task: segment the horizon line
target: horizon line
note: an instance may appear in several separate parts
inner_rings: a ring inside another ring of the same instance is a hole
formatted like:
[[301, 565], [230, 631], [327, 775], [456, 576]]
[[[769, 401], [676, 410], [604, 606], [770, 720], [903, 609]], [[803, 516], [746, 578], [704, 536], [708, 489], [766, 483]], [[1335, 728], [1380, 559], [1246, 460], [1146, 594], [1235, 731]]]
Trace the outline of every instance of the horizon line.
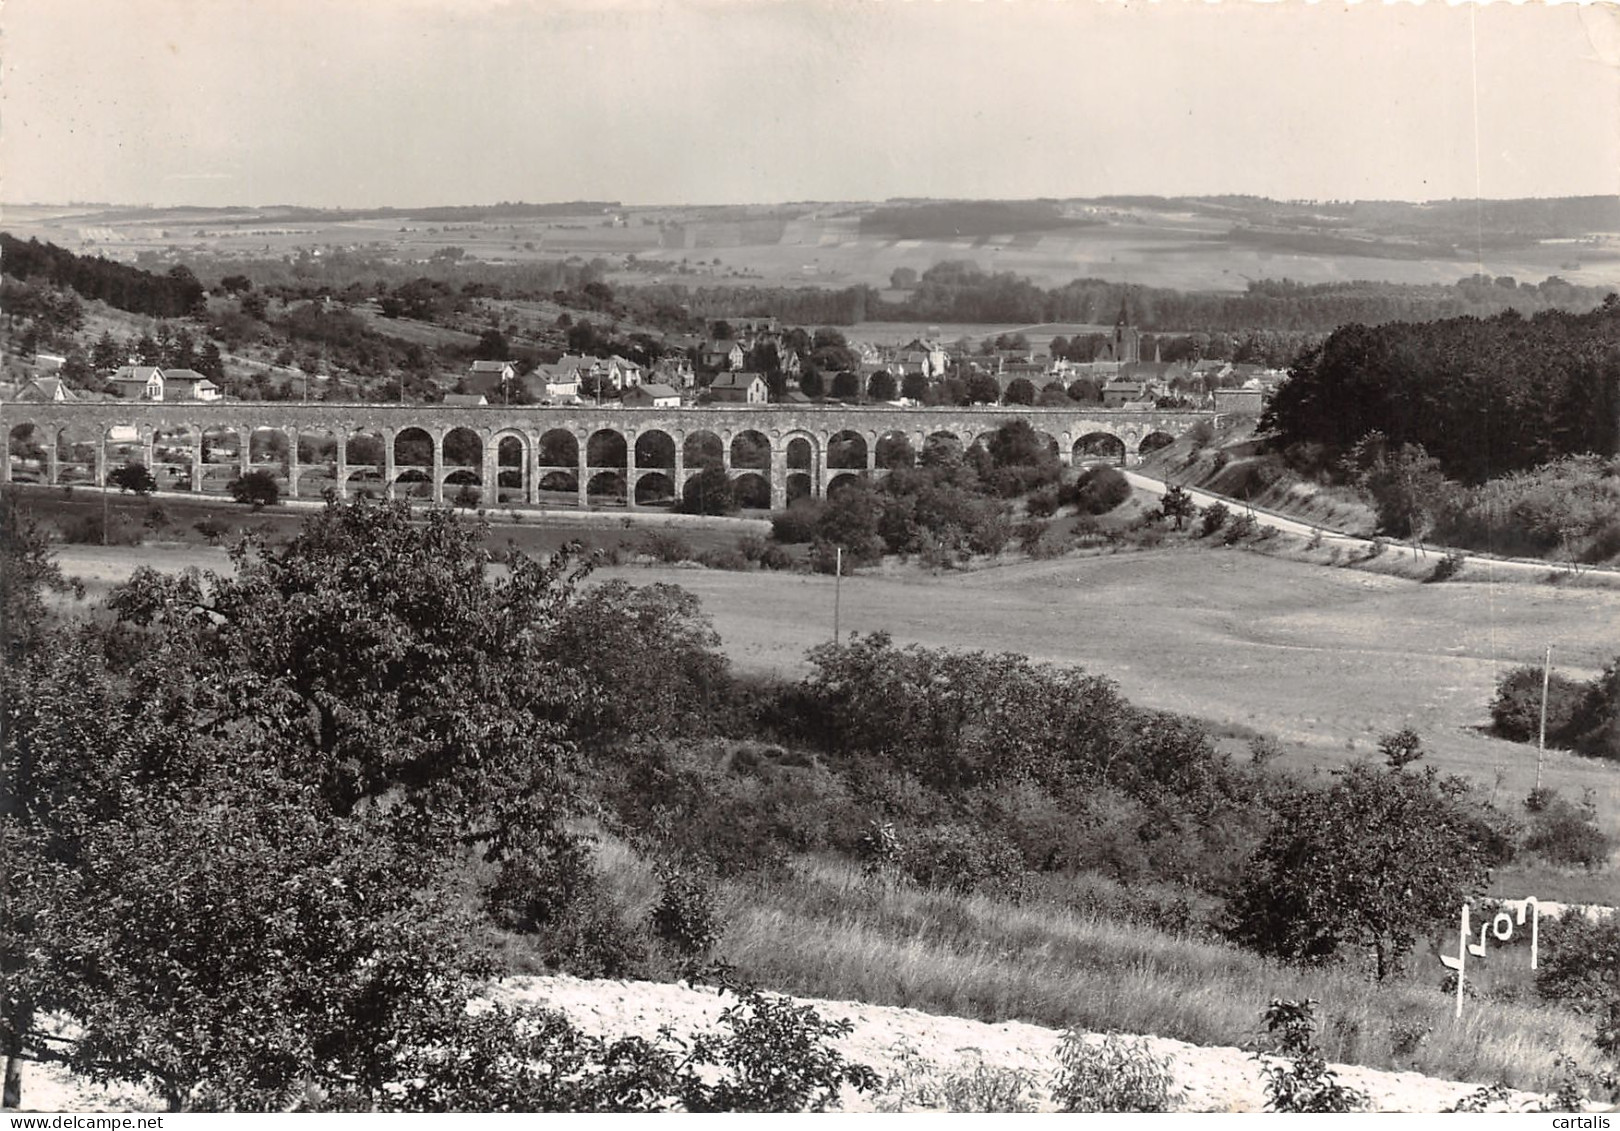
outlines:
[[1274, 197], [1252, 192], [1165, 193], [1159, 192], [1113, 192], [1089, 196], [893, 196], [881, 198], [800, 198], [727, 202], [629, 202], [603, 199], [509, 200], [486, 202], [391, 204], [301, 204], [284, 201], [271, 203], [170, 203], [98, 201], [0, 201], [0, 208], [68, 208], [160, 211], [170, 209], [292, 209], [351, 212], [380, 211], [404, 212], [448, 208], [549, 207], [577, 204], [642, 210], [918, 203], [1017, 203], [1084, 202], [1142, 198], [1177, 201], [1241, 198], [1280, 204], [1323, 205], [1391, 203], [1417, 206], [1448, 203], [1471, 203], [1546, 202], [1588, 199], [1620, 199], [1620, 193], [1567, 193], [1543, 196], [1458, 196], [1425, 198], [1379, 197]]

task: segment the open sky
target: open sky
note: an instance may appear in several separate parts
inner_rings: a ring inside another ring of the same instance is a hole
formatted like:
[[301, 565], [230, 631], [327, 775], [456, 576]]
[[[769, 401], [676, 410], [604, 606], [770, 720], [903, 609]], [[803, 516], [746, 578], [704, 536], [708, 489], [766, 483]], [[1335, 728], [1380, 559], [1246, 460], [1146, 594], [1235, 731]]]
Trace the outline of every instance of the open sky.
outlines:
[[1620, 5], [1461, 5], [1118, 3], [1093, 0], [4, 0], [0, 86], [0, 199], [44, 203], [410, 205], [594, 199], [673, 204], [939, 197], [1089, 196], [1116, 193], [1249, 193], [1281, 198], [1518, 197], [1620, 192]]

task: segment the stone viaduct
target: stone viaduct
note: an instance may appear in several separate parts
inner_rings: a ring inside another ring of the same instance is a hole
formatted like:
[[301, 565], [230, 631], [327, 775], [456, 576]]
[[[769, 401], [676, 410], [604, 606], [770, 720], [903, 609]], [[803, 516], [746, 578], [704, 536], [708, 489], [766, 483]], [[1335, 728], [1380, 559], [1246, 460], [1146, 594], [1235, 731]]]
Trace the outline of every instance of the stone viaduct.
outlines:
[[[16, 438], [32, 425], [46, 483], [62, 482], [64, 469], [104, 486], [114, 446], [178, 483], [187, 474], [194, 492], [221, 454], [240, 475], [260, 465], [283, 477], [287, 495], [298, 497], [301, 479], [321, 479], [340, 494], [371, 487], [393, 498], [397, 485], [419, 483], [440, 503], [447, 485], [496, 485], [531, 505], [556, 492], [576, 493], [582, 507], [590, 494], [621, 494], [629, 507], [644, 499], [680, 497], [688, 481], [706, 465], [719, 464], [756, 505], [785, 506], [790, 497], [823, 497], [842, 475], [876, 476], [934, 442], [955, 441], [965, 449], [1009, 419], [1025, 420], [1046, 437], [1064, 464], [1099, 458], [1129, 464], [1215, 414], [1191, 411], [1024, 407], [918, 408], [772, 405], [663, 408], [403, 405], [265, 402], [104, 402], [0, 402], [0, 423]], [[266, 431], [282, 434], [276, 463], [255, 465], [251, 438]], [[12, 480], [14, 455], [0, 465], [0, 481]], [[300, 451], [322, 453], [306, 461]]]

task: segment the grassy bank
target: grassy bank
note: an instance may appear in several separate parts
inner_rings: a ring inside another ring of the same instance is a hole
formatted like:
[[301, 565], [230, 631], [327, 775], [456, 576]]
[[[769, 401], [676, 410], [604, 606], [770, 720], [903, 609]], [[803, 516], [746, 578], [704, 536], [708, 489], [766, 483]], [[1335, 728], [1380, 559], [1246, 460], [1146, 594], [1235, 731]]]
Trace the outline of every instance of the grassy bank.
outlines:
[[[1205, 1045], [1246, 1045], [1259, 1039], [1259, 1015], [1271, 998], [1311, 998], [1321, 1002], [1322, 1046], [1329, 1060], [1530, 1089], [1550, 1089], [1559, 1077], [1554, 1058], [1567, 1051], [1589, 1070], [1601, 1064], [1587, 1023], [1564, 1011], [1534, 1004], [1523, 952], [1505, 952], [1475, 975], [1492, 998], [1469, 1001], [1462, 1020], [1452, 1018], [1453, 997], [1437, 988], [1445, 971], [1430, 950], [1413, 954], [1403, 975], [1379, 985], [1351, 966], [1311, 971], [1279, 966], [1220, 943], [1041, 902], [1022, 906], [982, 895], [962, 896], [871, 879], [841, 861], [800, 858], [786, 874], [723, 883], [719, 912], [726, 928], [717, 952], [744, 979], [781, 992], [904, 1007], [995, 1023], [1014, 1020], [1058, 1028], [1152, 1034]], [[621, 901], [644, 919], [658, 888], [649, 866], [619, 842], [602, 843], [598, 859]]]

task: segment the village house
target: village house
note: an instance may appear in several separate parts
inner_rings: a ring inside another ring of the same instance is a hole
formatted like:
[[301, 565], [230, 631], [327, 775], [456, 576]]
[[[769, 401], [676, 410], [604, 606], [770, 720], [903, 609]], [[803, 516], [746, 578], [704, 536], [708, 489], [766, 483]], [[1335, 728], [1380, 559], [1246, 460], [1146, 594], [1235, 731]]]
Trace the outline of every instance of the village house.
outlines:
[[898, 358], [904, 365], [904, 373], [918, 372], [930, 380], [944, 377], [950, 360], [947, 350], [938, 342], [918, 338], [900, 348]]
[[769, 399], [769, 388], [762, 375], [748, 372], [729, 372], [718, 375], [707, 389], [713, 401], [731, 403], [765, 404]]
[[677, 390], [667, 385], [654, 382], [648, 382], [637, 385], [626, 391], [620, 402], [627, 408], [671, 408], [681, 406], [681, 397]]
[[509, 361], [475, 360], [460, 384], [466, 393], [482, 395], [499, 400], [507, 395], [516, 376], [515, 367]]
[[643, 384], [644, 372], [640, 365], [619, 355], [612, 355], [605, 364], [606, 374], [613, 387], [618, 390], [623, 390]]
[[160, 402], [164, 400], [164, 378], [161, 370], [156, 366], [131, 366], [120, 367], [109, 381], [118, 396], [124, 399], [153, 401]]
[[524, 385], [532, 397], [546, 403], [572, 403], [578, 399], [580, 388], [580, 358], [576, 355], [572, 357], [566, 356], [553, 363], [543, 363], [536, 368]]
[[648, 380], [668, 385], [678, 389], [690, 389], [696, 385], [696, 373], [690, 359], [678, 354], [664, 357], [655, 363], [648, 372]]
[[1102, 390], [1104, 408], [1126, 408], [1144, 405], [1152, 406], [1154, 394], [1144, 382], [1117, 378], [1106, 382]]
[[171, 401], [194, 401], [211, 402], [221, 399], [221, 389], [203, 374], [189, 369], [171, 369], [163, 373], [165, 399]]
[[27, 402], [76, 402], [86, 398], [72, 390], [59, 377], [37, 377], [22, 382], [17, 388], [6, 393], [4, 399]]
[[1215, 389], [1212, 394], [1214, 410], [1219, 413], [1227, 413], [1237, 415], [1259, 415], [1263, 409], [1266, 394], [1261, 388], [1229, 388], [1227, 389]]
[[716, 340], [705, 343], [700, 356], [700, 364], [707, 370], [725, 371], [740, 371], [745, 363], [745, 352], [739, 341], [729, 340]]

